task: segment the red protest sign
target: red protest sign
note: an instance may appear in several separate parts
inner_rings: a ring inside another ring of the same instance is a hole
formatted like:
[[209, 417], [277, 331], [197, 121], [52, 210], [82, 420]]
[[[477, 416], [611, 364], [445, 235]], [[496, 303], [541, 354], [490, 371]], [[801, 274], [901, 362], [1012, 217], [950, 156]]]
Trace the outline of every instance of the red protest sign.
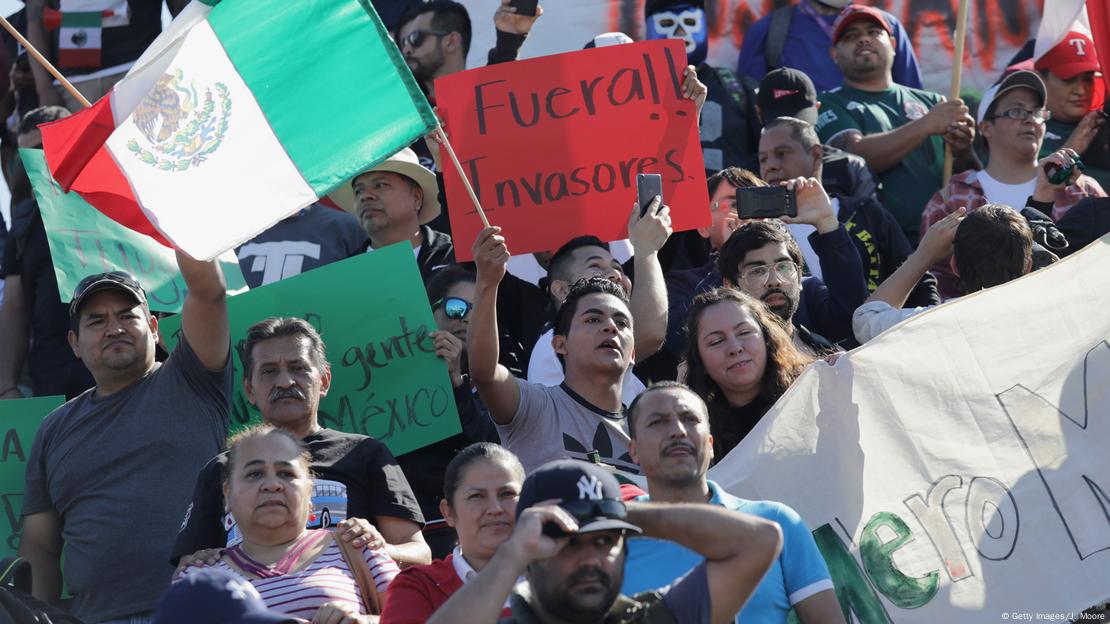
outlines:
[[[694, 103], [681, 95], [686, 53], [681, 40], [660, 40], [579, 51], [475, 69], [437, 79], [435, 87], [439, 112], [457, 155], [491, 223], [501, 227], [513, 254], [554, 250], [575, 236], [591, 234], [609, 242], [627, 237], [627, 219], [636, 200], [636, 174], [655, 173], [662, 175], [664, 200], [670, 208], [675, 232], [708, 226], [711, 220]], [[458, 260], [468, 260], [481, 222], [454, 166], [444, 165], [449, 212]], [[440, 162], [449, 163], [445, 152]]]

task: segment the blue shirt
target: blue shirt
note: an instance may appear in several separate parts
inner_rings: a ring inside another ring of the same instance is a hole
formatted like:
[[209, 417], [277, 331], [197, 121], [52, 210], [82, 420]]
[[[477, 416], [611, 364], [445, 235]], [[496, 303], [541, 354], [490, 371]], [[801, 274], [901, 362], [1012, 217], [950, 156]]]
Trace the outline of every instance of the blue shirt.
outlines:
[[[729, 495], [713, 482], [708, 481], [711, 495], [710, 503], [773, 521], [780, 525], [784, 538], [782, 551], [737, 617], [737, 621], [761, 624], [784, 623], [792, 606], [821, 591], [834, 589], [830, 574], [809, 529], [795, 511], [782, 503], [767, 501], [750, 501]], [[620, 592], [627, 595], [668, 585], [704, 560], [702, 556], [674, 542], [643, 537], [629, 539], [624, 582]], [[636, 500], [651, 500], [647, 495]]]
[[[795, 8], [787, 34], [780, 64], [802, 71], [811, 78], [818, 93], [842, 86], [843, 76], [830, 55], [831, 44], [829, 35], [809, 14]], [[914, 50], [905, 30], [895, 16], [884, 11], [884, 15], [892, 29], [895, 49], [892, 77], [895, 83], [918, 89], [922, 88], [921, 76]], [[766, 73], [766, 40], [770, 25], [770, 13], [756, 21], [745, 34], [738, 60], [738, 70], [759, 82]], [[819, 16], [830, 28], [837, 14]]]

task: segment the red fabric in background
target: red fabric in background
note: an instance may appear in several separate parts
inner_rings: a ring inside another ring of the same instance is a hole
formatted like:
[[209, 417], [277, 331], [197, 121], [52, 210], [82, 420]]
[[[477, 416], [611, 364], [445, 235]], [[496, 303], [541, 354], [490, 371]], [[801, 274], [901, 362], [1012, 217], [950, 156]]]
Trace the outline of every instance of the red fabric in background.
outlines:
[[1096, 88], [1092, 101], [1092, 108], [1101, 107], [1105, 98], [1110, 82], [1110, 5], [1110, 0], [1087, 0], [1086, 7], [1093, 40], [1098, 53], [1099, 64], [1102, 69], [1102, 79], [1100, 83], [1101, 88]]
[[[682, 41], [672, 39], [592, 49], [490, 66], [452, 74], [436, 80], [437, 107], [454, 148], [480, 198], [490, 223], [501, 227], [512, 254], [554, 250], [575, 236], [591, 234], [609, 242], [627, 237], [627, 222], [636, 198], [636, 173], [662, 174], [664, 202], [670, 207], [674, 232], [709, 226], [711, 219], [694, 102], [683, 98], [681, 86], [686, 57]], [[470, 261], [472, 241], [483, 226], [445, 149], [441, 152], [456, 258]]]

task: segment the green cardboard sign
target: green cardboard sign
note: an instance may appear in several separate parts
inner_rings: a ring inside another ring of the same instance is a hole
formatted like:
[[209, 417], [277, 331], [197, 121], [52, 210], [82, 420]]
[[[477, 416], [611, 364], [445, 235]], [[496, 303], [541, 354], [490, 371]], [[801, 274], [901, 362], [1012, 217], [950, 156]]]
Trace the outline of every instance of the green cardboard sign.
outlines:
[[[186, 285], [178, 269], [174, 251], [114, 221], [94, 208], [76, 193], [65, 193], [50, 174], [42, 150], [21, 149], [20, 153], [37, 199], [46, 233], [60, 293], [64, 302], [71, 300], [75, 288], [81, 279], [91, 274], [116, 270], [128, 271], [136, 277], [147, 291], [150, 310], [166, 312], [180, 312], [185, 297]], [[230, 295], [248, 290], [234, 252], [227, 252], [219, 260]]]
[[[461, 427], [445, 362], [435, 356], [432, 335], [436, 328], [412, 250], [407, 244], [396, 244], [253, 289], [228, 301], [237, 391], [232, 402], [231, 431], [260, 420], [257, 410], [248, 403], [242, 389], [242, 349], [248, 327], [271, 316], [297, 316], [310, 322], [323, 336], [332, 372], [330, 393], [321, 401], [318, 415], [321, 426], [372, 436], [386, 444], [396, 456], [459, 433]], [[180, 316], [163, 319], [159, 327], [169, 349], [178, 343]]]
[[25, 488], [25, 471], [35, 434], [46, 415], [64, 403], [64, 396], [48, 396], [14, 400], [0, 400], [0, 429], [4, 434], [0, 455], [0, 513], [3, 519], [0, 523], [0, 558], [17, 554], [22, 523], [21, 513]]

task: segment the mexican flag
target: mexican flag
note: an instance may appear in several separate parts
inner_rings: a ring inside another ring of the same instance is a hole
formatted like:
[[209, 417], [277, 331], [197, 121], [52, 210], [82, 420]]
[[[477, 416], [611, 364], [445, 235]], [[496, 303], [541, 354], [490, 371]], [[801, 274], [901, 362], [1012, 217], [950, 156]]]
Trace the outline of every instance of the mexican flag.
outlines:
[[242, 243], [403, 148], [436, 126], [435, 116], [368, 0], [194, 0], [147, 50], [111, 92], [88, 109], [66, 119], [42, 126], [45, 155], [52, 174], [65, 190], [73, 190], [112, 219], [200, 259], [210, 259]]

